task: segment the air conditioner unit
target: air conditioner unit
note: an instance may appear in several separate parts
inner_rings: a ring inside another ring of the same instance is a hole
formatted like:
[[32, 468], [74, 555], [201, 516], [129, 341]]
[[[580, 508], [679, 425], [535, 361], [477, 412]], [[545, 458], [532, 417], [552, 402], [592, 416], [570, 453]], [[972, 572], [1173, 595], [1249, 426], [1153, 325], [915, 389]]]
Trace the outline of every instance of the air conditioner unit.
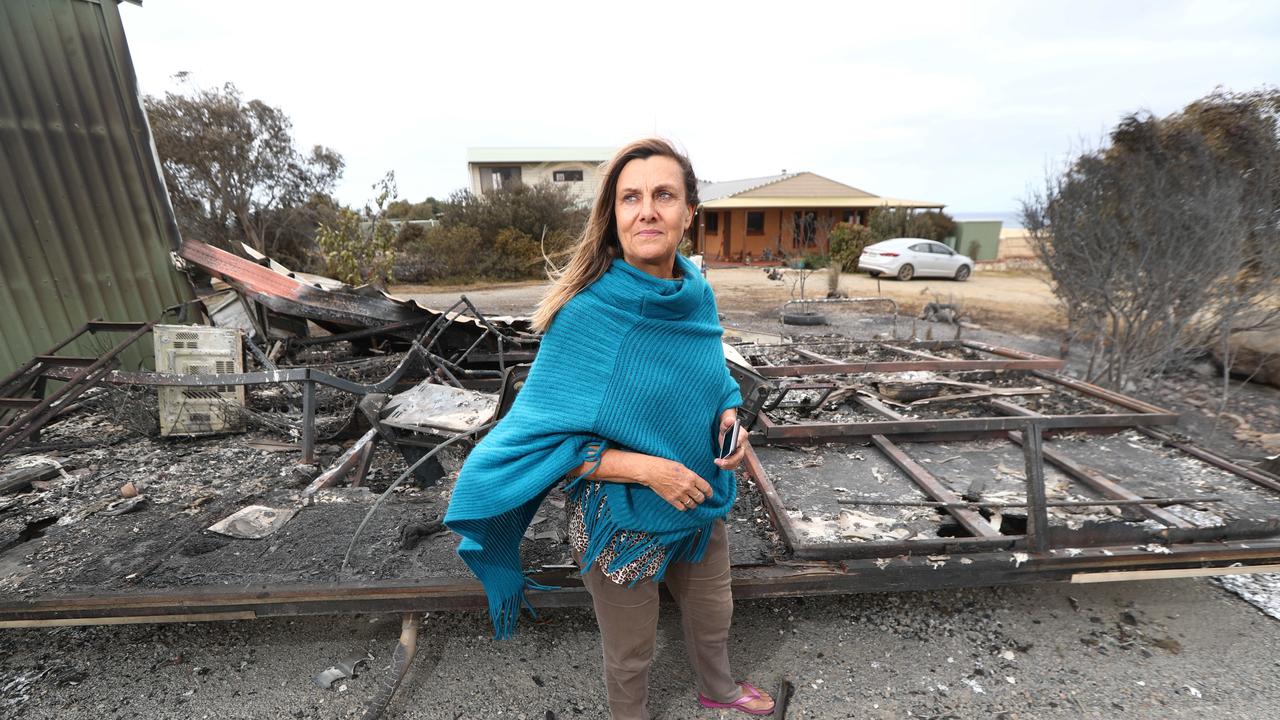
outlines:
[[[244, 367], [241, 330], [232, 328], [174, 325], [156, 325], [153, 329], [156, 371], [163, 373], [203, 375], [242, 373]], [[240, 430], [245, 397], [244, 385], [160, 387], [158, 391], [159, 422], [161, 435], [205, 435]]]

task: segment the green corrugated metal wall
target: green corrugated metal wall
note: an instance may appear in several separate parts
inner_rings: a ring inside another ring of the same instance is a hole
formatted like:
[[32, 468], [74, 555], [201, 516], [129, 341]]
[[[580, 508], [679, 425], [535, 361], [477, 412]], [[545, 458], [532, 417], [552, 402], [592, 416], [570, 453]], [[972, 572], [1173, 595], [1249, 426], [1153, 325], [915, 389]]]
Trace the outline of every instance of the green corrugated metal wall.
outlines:
[[1002, 225], [1002, 221], [956, 221], [956, 249], [961, 253], [967, 255], [975, 261], [988, 261], [997, 259], [999, 244], [999, 236]]
[[[146, 320], [193, 295], [186, 279], [171, 267], [168, 252], [178, 244], [177, 226], [163, 186], [116, 3], [112, 0], [0, 0], [0, 335], [0, 376], [51, 346], [95, 316], [110, 320]], [[148, 343], [121, 359], [130, 367], [151, 361]], [[77, 353], [98, 354], [104, 343], [120, 339], [107, 336], [75, 349]]]

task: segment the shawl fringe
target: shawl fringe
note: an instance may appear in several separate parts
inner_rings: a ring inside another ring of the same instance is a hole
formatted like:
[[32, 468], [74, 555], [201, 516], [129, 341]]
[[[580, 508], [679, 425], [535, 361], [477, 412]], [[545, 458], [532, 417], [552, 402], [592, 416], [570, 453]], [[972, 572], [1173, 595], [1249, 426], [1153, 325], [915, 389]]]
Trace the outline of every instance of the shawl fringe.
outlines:
[[[580, 476], [570, 488], [570, 497], [583, 508], [585, 531], [589, 541], [581, 562], [581, 572], [588, 572], [603, 550], [612, 542], [616, 556], [605, 570], [614, 572], [660, 548], [664, 551], [663, 560], [651, 577], [654, 582], [661, 581], [670, 565], [677, 562], [698, 562], [702, 559], [709, 541], [713, 520], [702, 527], [662, 533], [651, 533], [631, 531], [616, 524], [611, 516], [602, 483], [586, 482]], [[632, 581], [627, 587], [650, 577], [646, 575]]]

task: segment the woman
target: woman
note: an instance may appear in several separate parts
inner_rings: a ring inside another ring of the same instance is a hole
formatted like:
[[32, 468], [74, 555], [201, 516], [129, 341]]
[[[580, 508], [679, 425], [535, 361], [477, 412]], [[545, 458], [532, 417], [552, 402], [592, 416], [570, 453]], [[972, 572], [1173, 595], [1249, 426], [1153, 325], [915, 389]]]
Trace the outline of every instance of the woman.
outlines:
[[773, 699], [748, 683], [735, 683], [728, 671], [727, 641], [732, 609], [727, 541], [723, 520], [736, 498], [735, 470], [744, 455], [745, 431], [733, 455], [715, 458], [722, 437], [732, 428], [740, 394], [724, 365], [714, 295], [698, 269], [676, 251], [697, 206], [697, 181], [689, 161], [664, 141], [649, 139], [627, 145], [610, 161], [587, 225], [571, 261], [535, 313], [534, 325], [545, 332], [538, 355], [510, 412], [470, 453], [455, 487], [445, 522], [463, 537], [458, 551], [484, 585], [498, 638], [512, 633], [527, 588], [543, 589], [523, 576], [518, 551], [520, 538], [548, 490], [568, 475], [571, 544], [594, 604], [602, 638], [606, 686], [613, 720], [647, 718], [647, 677], [656, 638], [659, 580], [664, 580], [681, 608], [685, 640], [695, 672], [699, 703], [708, 708], [730, 708], [761, 716], [772, 711]]

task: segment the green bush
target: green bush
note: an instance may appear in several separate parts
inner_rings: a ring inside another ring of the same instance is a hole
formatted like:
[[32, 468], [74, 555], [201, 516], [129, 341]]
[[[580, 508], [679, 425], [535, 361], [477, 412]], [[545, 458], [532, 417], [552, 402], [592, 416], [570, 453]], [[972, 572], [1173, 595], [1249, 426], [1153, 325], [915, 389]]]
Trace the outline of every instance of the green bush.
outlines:
[[512, 280], [533, 277], [541, 274], [543, 266], [541, 251], [537, 240], [515, 228], [507, 227], [498, 232], [491, 252], [483, 254], [486, 261], [481, 267], [482, 273], [488, 277], [504, 280]]
[[587, 212], [567, 189], [548, 182], [532, 185], [519, 184], [477, 196], [466, 190], [455, 192], [441, 207], [440, 222], [446, 227], [469, 226], [475, 228], [483, 238], [495, 243], [500, 232], [508, 227], [536, 240], [541, 238], [544, 231], [549, 235], [559, 233], [575, 236], [580, 233], [585, 223]]
[[880, 207], [872, 211], [868, 220], [873, 242], [902, 237], [919, 238], [941, 241], [955, 234], [955, 221], [943, 211], [917, 211], [911, 208], [891, 207]]
[[586, 212], [564, 188], [545, 183], [532, 186], [520, 185], [478, 196], [464, 190], [454, 193], [447, 202], [439, 205], [439, 224], [431, 227], [404, 225], [395, 241], [399, 254], [395, 267], [397, 278], [411, 282], [468, 282], [478, 280], [511, 280], [545, 278], [546, 274], [543, 252], [558, 264], [563, 264], [585, 222]]
[[925, 238], [941, 242], [947, 238], [956, 236], [956, 223], [952, 217], [940, 210], [930, 210], [916, 214], [928, 233], [921, 236]]
[[847, 272], [852, 272], [856, 270], [858, 260], [864, 248], [872, 242], [872, 233], [869, 228], [861, 225], [849, 223], [841, 223], [833, 227], [829, 234], [829, 247], [831, 260], [840, 264], [842, 271]]
[[390, 172], [372, 187], [379, 192], [371, 207], [367, 205], [362, 213], [346, 208], [339, 209], [334, 220], [321, 224], [316, 232], [316, 239], [330, 276], [349, 284], [392, 282], [395, 259], [396, 230], [385, 218], [385, 205], [396, 193], [394, 174]]
[[353, 285], [367, 283], [390, 282], [394, 280], [392, 269], [395, 261], [394, 240], [394, 230], [384, 221], [374, 221], [371, 226], [358, 212], [342, 207], [333, 222], [323, 224], [317, 229], [316, 240], [324, 259], [328, 274], [341, 281]]
[[427, 230], [421, 239], [413, 242], [404, 249], [404, 279], [426, 282], [452, 281], [463, 282], [472, 280], [479, 276], [476, 260], [483, 247], [479, 231], [471, 226], [436, 226]]
[[399, 249], [410, 247], [421, 242], [426, 236], [430, 226], [424, 224], [404, 222], [399, 227], [395, 240], [395, 247]]

